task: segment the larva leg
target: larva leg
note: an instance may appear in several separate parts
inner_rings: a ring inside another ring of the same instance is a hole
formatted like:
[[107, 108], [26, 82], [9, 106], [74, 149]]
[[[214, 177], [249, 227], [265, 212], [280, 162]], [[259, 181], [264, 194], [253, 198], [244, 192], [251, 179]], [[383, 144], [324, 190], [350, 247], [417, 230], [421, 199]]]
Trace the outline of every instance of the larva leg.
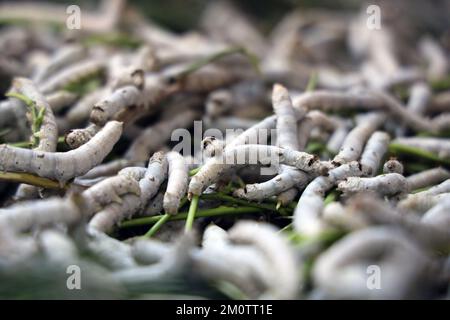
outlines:
[[184, 159], [179, 153], [175, 152], [169, 152], [166, 157], [168, 164], [168, 180], [166, 192], [164, 196], [164, 202], [163, 206], [166, 213], [172, 214], [176, 214], [182, 197], [185, 195], [187, 189], [188, 181], [188, 176], [187, 167]]

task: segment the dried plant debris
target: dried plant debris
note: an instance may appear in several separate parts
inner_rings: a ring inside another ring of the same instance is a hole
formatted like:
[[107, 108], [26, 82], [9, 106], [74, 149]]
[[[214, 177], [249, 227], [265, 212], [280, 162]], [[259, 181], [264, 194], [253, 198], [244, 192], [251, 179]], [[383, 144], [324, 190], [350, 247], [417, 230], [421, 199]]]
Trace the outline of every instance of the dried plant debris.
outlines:
[[[130, 298], [167, 297], [251, 299], [444, 299], [450, 298], [450, 50], [448, 1], [376, 1], [359, 6], [355, 2], [337, 11], [284, 4], [293, 8], [276, 24], [277, 14], [268, 21], [257, 15], [266, 9], [265, 1], [252, 14], [233, 0], [207, 1], [191, 28], [174, 32], [145, 17], [132, 1], [114, 0], [83, 8], [82, 29], [66, 27], [66, 5], [40, 2], [1, 2], [0, 7], [0, 71], [2, 99], [0, 109], [0, 298]], [[66, 290], [67, 265], [83, 269], [82, 290]], [[380, 25], [366, 10], [369, 5], [380, 6]], [[164, 22], [172, 18], [165, 11]]]

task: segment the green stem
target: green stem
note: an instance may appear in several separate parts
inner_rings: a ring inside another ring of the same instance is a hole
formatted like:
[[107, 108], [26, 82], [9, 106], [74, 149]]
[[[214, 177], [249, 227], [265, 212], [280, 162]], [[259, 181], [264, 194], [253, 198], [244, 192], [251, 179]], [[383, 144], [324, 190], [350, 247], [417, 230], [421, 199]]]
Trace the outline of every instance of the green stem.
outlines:
[[188, 232], [192, 230], [192, 228], [196, 212], [198, 207], [199, 197], [198, 195], [194, 195], [191, 201], [186, 221], [185, 230], [185, 232]]
[[317, 86], [318, 78], [318, 73], [315, 71], [314, 70], [311, 74], [307, 84], [307, 86], [305, 90], [306, 92], [310, 92], [314, 91]]
[[13, 182], [23, 183], [50, 189], [66, 189], [68, 186], [61, 186], [58, 182], [45, 178], [44, 178], [27, 173], [5, 172], [0, 172], [0, 180], [3, 180]]
[[162, 225], [170, 219], [170, 215], [169, 214], [165, 214], [161, 216], [161, 217], [149, 230], [143, 237], [144, 238], [150, 238], [160, 229]]
[[193, 176], [199, 172], [201, 168], [202, 167], [197, 167], [199, 168], [195, 168], [189, 171], [189, 176]]
[[[239, 214], [252, 213], [256, 213], [260, 212], [260, 209], [252, 207], [235, 207], [219, 206], [219, 207], [212, 209], [198, 210], [195, 214], [195, 218], [208, 217], [213, 217], [217, 216]], [[123, 222], [120, 226], [122, 228], [132, 227], [146, 225], [155, 224], [160, 220], [163, 215], [156, 215], [158, 216], [147, 217], [135, 219]], [[169, 221], [181, 220], [185, 220], [189, 213], [180, 213], [170, 217]]]
[[389, 151], [392, 153], [396, 154], [401, 153], [409, 155], [418, 157], [435, 162], [437, 162], [443, 164], [450, 165], [450, 160], [442, 158], [441, 158], [437, 155], [436, 154], [420, 148], [404, 145], [396, 143], [391, 143], [389, 146]]

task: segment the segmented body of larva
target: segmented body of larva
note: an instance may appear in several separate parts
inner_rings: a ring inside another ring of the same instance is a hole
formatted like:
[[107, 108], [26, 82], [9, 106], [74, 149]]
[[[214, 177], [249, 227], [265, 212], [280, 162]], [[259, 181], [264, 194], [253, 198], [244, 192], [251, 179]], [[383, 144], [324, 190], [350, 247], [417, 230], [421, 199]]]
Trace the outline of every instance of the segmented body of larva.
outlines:
[[86, 144], [77, 149], [66, 152], [44, 152], [18, 148], [5, 145], [0, 145], [0, 169], [5, 171], [16, 172], [24, 172], [33, 173], [39, 176], [56, 180], [63, 184], [69, 180], [77, 176], [81, 176], [100, 163], [107, 156], [121, 136], [122, 130], [122, 123], [115, 121], [111, 121], [97, 134]]
[[412, 191], [437, 184], [441, 182], [450, 178], [450, 172], [442, 167], [439, 167], [430, 169], [408, 176], [407, 179], [410, 191]]
[[408, 192], [408, 185], [406, 179], [403, 175], [396, 173], [389, 173], [373, 177], [366, 178], [364, 177], [349, 177], [342, 181], [338, 185], [338, 190], [342, 191], [344, 195], [348, 195], [354, 193], [371, 191], [369, 192], [375, 192], [383, 196], [388, 196], [403, 195]]
[[185, 194], [187, 189], [188, 183], [188, 176], [187, 167], [183, 156], [176, 152], [169, 152], [166, 157], [168, 164], [168, 180], [166, 192], [164, 196], [163, 206], [166, 213], [171, 214], [176, 214], [178, 210], [181, 199]]

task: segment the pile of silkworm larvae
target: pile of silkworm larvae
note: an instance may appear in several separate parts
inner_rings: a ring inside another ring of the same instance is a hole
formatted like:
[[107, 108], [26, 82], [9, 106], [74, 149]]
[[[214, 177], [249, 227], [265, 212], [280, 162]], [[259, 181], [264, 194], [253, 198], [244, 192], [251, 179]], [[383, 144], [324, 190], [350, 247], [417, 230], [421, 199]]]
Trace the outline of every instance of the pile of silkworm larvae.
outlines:
[[[143, 17], [136, 8], [122, 0], [103, 1], [98, 8], [82, 8], [81, 30], [66, 28], [66, 6], [57, 4], [4, 2], [0, 4], [0, 74], [3, 97], [0, 107], [0, 297], [91, 298], [130, 298], [179, 297], [251, 299], [368, 299], [449, 298], [450, 267], [450, 52], [449, 1], [437, 1], [437, 5], [422, 1], [375, 1], [381, 8], [381, 29], [369, 29], [365, 4], [358, 11], [292, 10], [269, 33], [262, 33], [245, 11], [229, 1], [209, 1], [195, 31], [176, 34]], [[81, 273], [79, 283], [68, 278], [77, 267]]]

